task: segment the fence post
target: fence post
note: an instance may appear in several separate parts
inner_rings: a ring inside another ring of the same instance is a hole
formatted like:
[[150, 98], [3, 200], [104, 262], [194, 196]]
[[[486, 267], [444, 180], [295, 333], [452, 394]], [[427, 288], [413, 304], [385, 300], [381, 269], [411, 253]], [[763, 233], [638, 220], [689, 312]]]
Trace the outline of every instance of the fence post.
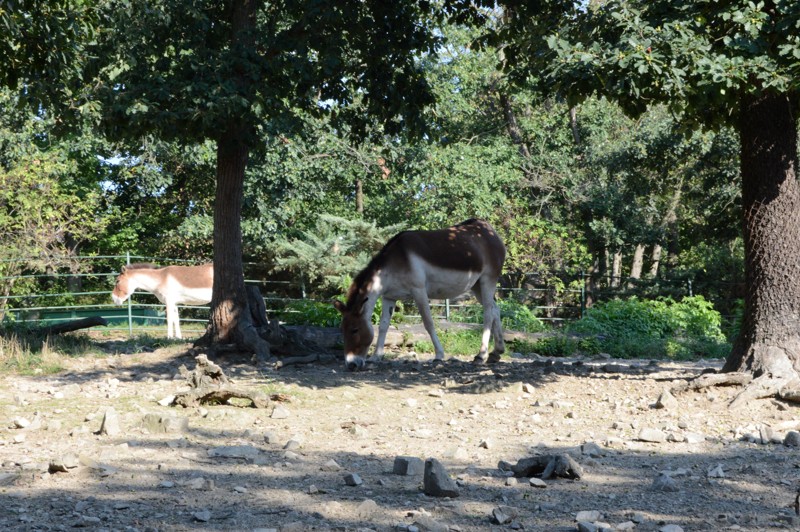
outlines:
[[689, 297], [693, 297], [693, 294], [692, 281], [690, 278], [688, 281], [688, 293]]
[[[132, 313], [132, 302], [133, 292], [128, 299], [128, 318], [129, 334], [129, 338], [132, 338], [133, 334]], [[130, 264], [130, 254], [129, 250], [126, 254], [126, 265], [129, 266]]]
[[450, 301], [449, 299], [445, 299], [445, 320], [449, 322], [450, 320]]
[[581, 270], [580, 301], [580, 317], [583, 318], [585, 317], [586, 307], [586, 280], [585, 271]]

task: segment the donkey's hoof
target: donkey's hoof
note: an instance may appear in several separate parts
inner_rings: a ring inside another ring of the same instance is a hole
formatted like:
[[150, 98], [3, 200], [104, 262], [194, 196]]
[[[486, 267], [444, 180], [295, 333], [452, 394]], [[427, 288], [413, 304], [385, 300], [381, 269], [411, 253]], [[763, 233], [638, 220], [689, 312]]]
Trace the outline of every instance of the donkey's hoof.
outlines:
[[493, 353], [489, 355], [487, 360], [487, 364], [495, 364], [501, 361], [501, 356], [502, 355]]
[[472, 362], [473, 364], [478, 365], [484, 365], [488, 362], [486, 356], [476, 355]]

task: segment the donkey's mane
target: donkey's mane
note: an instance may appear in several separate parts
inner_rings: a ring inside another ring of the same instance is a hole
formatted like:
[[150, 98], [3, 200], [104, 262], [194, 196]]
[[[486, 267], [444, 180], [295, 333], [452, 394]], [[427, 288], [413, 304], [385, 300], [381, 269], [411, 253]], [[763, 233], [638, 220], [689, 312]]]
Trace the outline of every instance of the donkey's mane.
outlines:
[[151, 263], [135, 263], [125, 266], [126, 271], [127, 270], [144, 269], [158, 269], [156, 268], [158, 267]]
[[406, 232], [401, 232], [392, 237], [374, 257], [370, 261], [367, 266], [356, 275], [348, 291], [346, 301], [346, 307], [351, 310], [356, 303], [357, 295], [365, 291], [370, 280], [376, 271], [385, 265], [388, 259], [388, 251], [399, 237]]

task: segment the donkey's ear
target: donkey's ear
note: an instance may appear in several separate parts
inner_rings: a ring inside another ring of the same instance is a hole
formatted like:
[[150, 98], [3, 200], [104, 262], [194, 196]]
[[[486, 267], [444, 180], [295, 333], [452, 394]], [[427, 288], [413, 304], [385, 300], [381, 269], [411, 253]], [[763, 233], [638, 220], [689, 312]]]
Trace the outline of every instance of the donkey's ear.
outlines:
[[339, 300], [334, 300], [333, 303], [334, 308], [340, 312], [340, 313], [344, 313], [346, 308], [344, 304]]

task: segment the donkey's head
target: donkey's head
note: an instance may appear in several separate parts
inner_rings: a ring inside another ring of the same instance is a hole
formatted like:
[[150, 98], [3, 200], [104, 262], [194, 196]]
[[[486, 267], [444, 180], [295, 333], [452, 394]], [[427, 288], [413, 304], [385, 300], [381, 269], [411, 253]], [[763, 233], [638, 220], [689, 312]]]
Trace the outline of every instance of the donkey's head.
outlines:
[[145, 270], [151, 270], [155, 268], [152, 264], [131, 264], [133, 265], [123, 266], [122, 270], [116, 281], [115, 286], [112, 292], [112, 298], [115, 304], [122, 304], [139, 286], [136, 280], [136, 273]]
[[117, 277], [115, 285], [111, 295], [114, 303], [118, 305], [123, 303], [135, 289], [130, 281], [130, 276], [127, 268], [123, 266], [121, 274]]
[[359, 294], [352, 298], [347, 298], [349, 303], [345, 304], [338, 300], [334, 301], [334, 307], [342, 313], [341, 327], [343, 335], [345, 358], [345, 363], [348, 370], [352, 371], [362, 369], [366, 362], [366, 356], [374, 337], [374, 332], [372, 324], [366, 311], [367, 298]]

